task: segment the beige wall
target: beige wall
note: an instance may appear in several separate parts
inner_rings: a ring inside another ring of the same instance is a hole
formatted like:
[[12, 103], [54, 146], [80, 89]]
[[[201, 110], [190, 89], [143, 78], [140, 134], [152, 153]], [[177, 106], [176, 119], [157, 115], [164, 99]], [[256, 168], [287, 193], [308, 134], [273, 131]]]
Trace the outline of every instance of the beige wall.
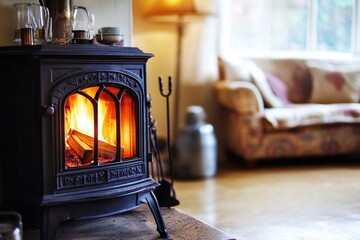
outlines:
[[[159, 91], [158, 77], [162, 75], [165, 89], [167, 93], [168, 80], [168, 76], [175, 77], [176, 51], [176, 26], [170, 23], [168, 24], [160, 23], [151, 21], [144, 16], [144, 14], [150, 1], [138, 0], [133, 0], [133, 45], [140, 48], [145, 52], [153, 53], [155, 56], [149, 62], [147, 66], [148, 88], [150, 94], [153, 102], [152, 113], [157, 122], [158, 136], [166, 136], [167, 132], [166, 127], [166, 99], [162, 97]], [[174, 90], [170, 98], [171, 106], [172, 106], [175, 98]], [[170, 119], [174, 119], [172, 115]]]
[[[95, 14], [95, 29], [106, 26], [117, 26], [122, 28], [124, 35], [125, 39], [125, 43], [128, 47], [132, 45], [132, 5], [131, 0], [73, 0], [73, 4], [84, 6]], [[13, 39], [15, 25], [14, 16], [14, 9], [12, 5], [13, 3], [24, 2], [29, 2], [40, 3], [36, 0], [0, 0], [0, 46], [13, 45], [12, 41]]]

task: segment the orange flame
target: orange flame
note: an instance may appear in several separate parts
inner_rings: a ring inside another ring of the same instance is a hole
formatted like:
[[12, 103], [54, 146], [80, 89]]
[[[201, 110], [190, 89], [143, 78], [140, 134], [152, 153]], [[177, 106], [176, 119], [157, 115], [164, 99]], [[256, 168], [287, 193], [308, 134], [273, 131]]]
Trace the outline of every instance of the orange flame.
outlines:
[[[136, 153], [136, 127], [135, 104], [133, 97], [129, 94], [125, 92], [120, 101], [120, 120], [117, 119], [117, 112], [115, 100], [106, 93], [102, 92], [99, 97], [98, 103], [94, 105], [91, 101], [79, 93], [75, 93], [68, 97], [65, 106], [65, 134], [67, 134], [71, 128], [89, 136], [94, 137], [94, 118], [95, 110], [98, 110], [98, 140], [102, 141], [114, 146], [121, 143], [122, 154], [122, 158], [134, 157]], [[83, 92], [93, 98], [100, 87], [91, 87], [83, 90]], [[121, 89], [110, 87], [108, 89], [116, 96]], [[117, 121], [120, 121], [120, 127], [119, 132], [116, 131]], [[120, 134], [120, 143], [117, 143], [117, 134]]]

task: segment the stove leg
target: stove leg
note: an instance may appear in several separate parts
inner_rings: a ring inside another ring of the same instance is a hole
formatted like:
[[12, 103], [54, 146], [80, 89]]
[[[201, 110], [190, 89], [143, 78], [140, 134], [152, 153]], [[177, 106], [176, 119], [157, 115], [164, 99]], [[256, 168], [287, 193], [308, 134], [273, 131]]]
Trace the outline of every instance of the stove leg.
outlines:
[[40, 232], [41, 236], [40, 235], [41, 240], [55, 240], [58, 227], [61, 221], [60, 220], [59, 210], [49, 207], [44, 207], [43, 210], [42, 217], [41, 234]]
[[168, 239], [168, 234], [162, 215], [160, 211], [160, 207], [158, 203], [157, 199], [153, 191], [150, 191], [149, 194], [146, 194], [145, 198], [148, 205], [153, 215], [157, 225], [157, 230], [162, 238], [164, 238]]

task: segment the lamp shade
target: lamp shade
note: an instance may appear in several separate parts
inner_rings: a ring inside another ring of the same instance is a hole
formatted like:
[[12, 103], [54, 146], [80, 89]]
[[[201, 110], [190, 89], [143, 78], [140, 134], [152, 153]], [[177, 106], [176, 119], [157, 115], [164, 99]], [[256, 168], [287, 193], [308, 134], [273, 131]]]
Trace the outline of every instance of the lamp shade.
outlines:
[[199, 1], [195, 0], [152, 0], [147, 10], [146, 15], [150, 17], [163, 16], [165, 17], [178, 16], [205, 15], [213, 14], [212, 8], [209, 3], [209, 1], [203, 0]]

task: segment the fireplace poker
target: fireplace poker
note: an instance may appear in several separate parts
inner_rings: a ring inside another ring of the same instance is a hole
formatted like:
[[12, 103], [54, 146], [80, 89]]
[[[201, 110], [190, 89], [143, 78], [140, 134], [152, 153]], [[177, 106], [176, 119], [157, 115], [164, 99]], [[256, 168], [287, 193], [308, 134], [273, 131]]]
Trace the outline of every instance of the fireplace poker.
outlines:
[[[165, 177], [162, 165], [160, 150], [159, 144], [157, 136], [156, 124], [156, 120], [152, 117], [151, 111], [152, 103], [150, 95], [148, 95], [148, 104], [149, 110], [148, 114], [149, 118], [149, 123], [150, 143], [151, 151], [156, 161], [156, 168], [157, 180], [160, 181], [160, 179], [164, 179]], [[153, 163], [151, 166], [153, 175], [155, 175], [155, 171], [153, 165]]]

